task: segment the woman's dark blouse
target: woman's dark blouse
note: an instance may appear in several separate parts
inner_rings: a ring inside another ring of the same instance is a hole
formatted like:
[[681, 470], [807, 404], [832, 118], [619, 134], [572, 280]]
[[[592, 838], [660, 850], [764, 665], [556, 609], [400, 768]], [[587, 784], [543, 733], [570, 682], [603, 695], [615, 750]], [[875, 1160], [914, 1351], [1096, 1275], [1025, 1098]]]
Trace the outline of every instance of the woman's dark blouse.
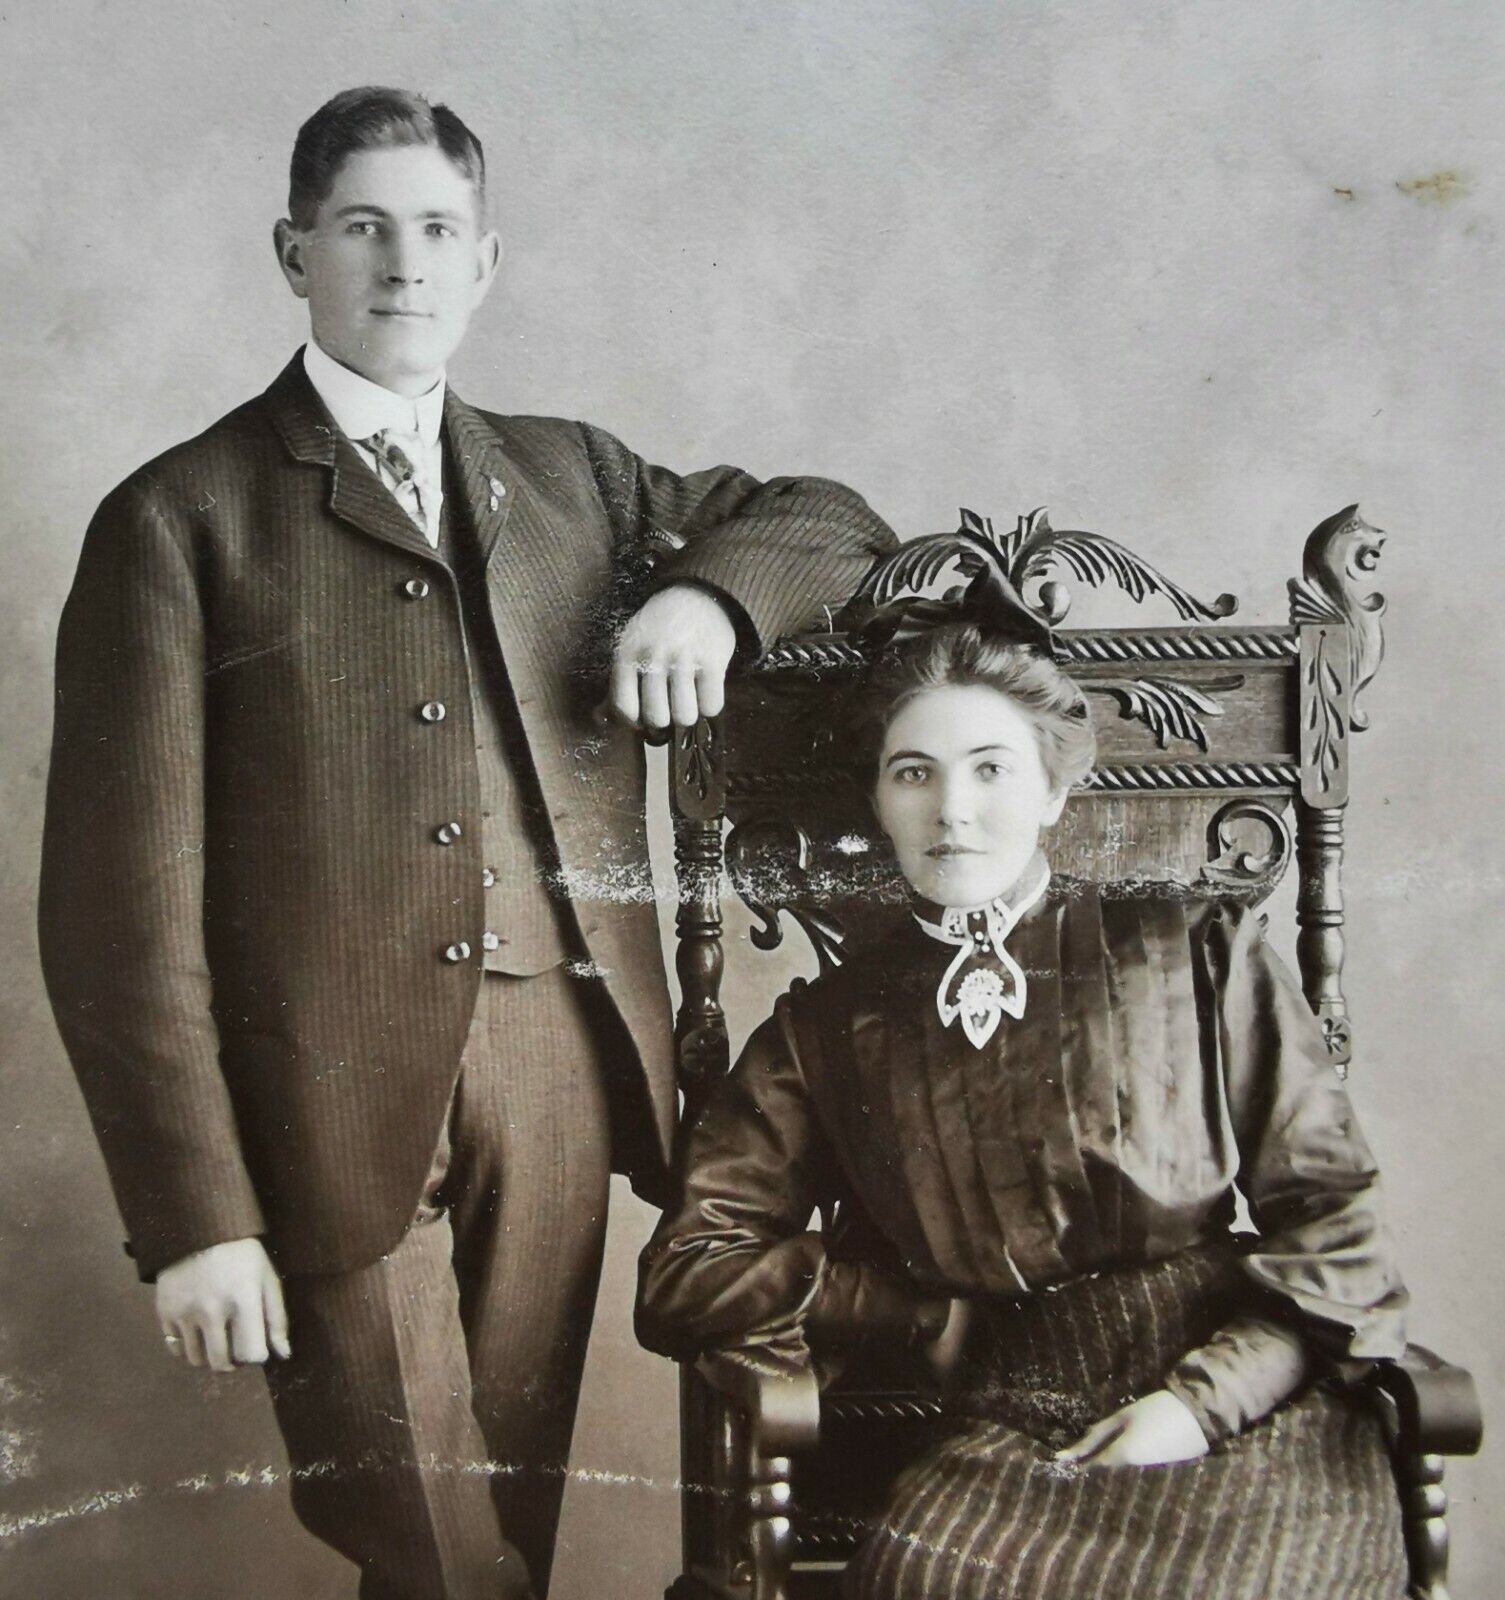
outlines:
[[[666, 1213], [641, 1259], [638, 1332], [648, 1346], [674, 1356], [799, 1332], [835, 1344], [883, 1329], [906, 1338], [933, 1324], [938, 1296], [1018, 1296], [1104, 1269], [1144, 1264], [1228, 1235], [1240, 1190], [1259, 1236], [1243, 1255], [1251, 1306], [1166, 1376], [1213, 1441], [1248, 1427], [1289, 1395], [1304, 1376], [1310, 1352], [1338, 1359], [1398, 1356], [1405, 1298], [1381, 1219], [1378, 1174], [1309, 1007], [1248, 911], [1154, 896], [1109, 897], [1088, 886], [1058, 881], [1007, 940], [1027, 975], [1027, 1009], [980, 1050], [938, 1019], [934, 993], [952, 952], [911, 923], [780, 1002], [688, 1130], [680, 1204]], [[827, 1237], [807, 1231], [814, 1207], [845, 1220]]]

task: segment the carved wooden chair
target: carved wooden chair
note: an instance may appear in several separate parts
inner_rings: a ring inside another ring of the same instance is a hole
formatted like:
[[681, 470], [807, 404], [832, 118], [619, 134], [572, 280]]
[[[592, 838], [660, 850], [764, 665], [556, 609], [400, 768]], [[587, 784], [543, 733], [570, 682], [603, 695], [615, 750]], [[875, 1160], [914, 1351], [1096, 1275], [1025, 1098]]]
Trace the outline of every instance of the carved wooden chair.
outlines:
[[[1343, 991], [1344, 915], [1341, 882], [1351, 734], [1368, 722], [1358, 700], [1381, 662], [1383, 597], [1367, 589], [1385, 538], [1350, 507], [1322, 523], [1308, 539], [1287, 626], [1231, 626], [1232, 596], [1205, 604], [1114, 542], [1086, 532], [1054, 532], [1037, 512], [1004, 537], [969, 512], [957, 533], [911, 542], [870, 577], [863, 596], [875, 603], [937, 589], [995, 559], [1042, 617], [1058, 624], [1070, 600], [1055, 571], [1094, 587], [1113, 582], [1134, 602], [1167, 600], [1181, 620], [1172, 626], [1056, 631], [1056, 653], [1089, 694], [1100, 698], [1098, 766], [1051, 835], [1053, 868], [1094, 881], [1178, 880], [1188, 893], [1262, 902], [1296, 858], [1296, 953], [1304, 990], [1325, 1031], [1335, 1070], [1346, 1076], [1354, 1043]], [[728, 1069], [728, 1036], [719, 997], [723, 962], [720, 894], [724, 873], [760, 921], [751, 938], [763, 950], [779, 944], [781, 912], [805, 929], [823, 966], [839, 960], [844, 936], [888, 894], [870, 826], [831, 708], [864, 659], [855, 640], [836, 632], [785, 640], [730, 684], [725, 716], [679, 736], [672, 751], [671, 778], [679, 893], [677, 965], [682, 994], [676, 1035], [683, 1092], [692, 1111], [710, 1078]], [[850, 1373], [824, 1394], [811, 1371], [722, 1353], [682, 1368], [683, 1569], [668, 1600], [781, 1600], [834, 1594], [857, 1527], [880, 1507], [886, 1484], [926, 1439], [940, 1412], [935, 1402], [877, 1372]], [[1376, 1400], [1388, 1410], [1415, 1597], [1446, 1600], [1447, 1539], [1442, 1457], [1476, 1451], [1482, 1426], [1472, 1378], [1418, 1347], [1378, 1375]]]

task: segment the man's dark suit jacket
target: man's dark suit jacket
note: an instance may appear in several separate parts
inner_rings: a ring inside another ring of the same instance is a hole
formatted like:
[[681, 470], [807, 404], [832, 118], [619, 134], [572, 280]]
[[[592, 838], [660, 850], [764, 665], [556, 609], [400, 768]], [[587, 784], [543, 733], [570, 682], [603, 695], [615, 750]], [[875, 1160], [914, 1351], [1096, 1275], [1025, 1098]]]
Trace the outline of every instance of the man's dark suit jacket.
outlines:
[[[333, 1272], [369, 1263], [394, 1246], [411, 1218], [446, 1111], [479, 984], [483, 902], [479, 826], [440, 848], [436, 828], [478, 813], [478, 780], [466, 649], [455, 580], [325, 413], [296, 358], [266, 392], [134, 474], [105, 500], [89, 529], [59, 635], [55, 732], [43, 857], [40, 941], [49, 994], [92, 1115], [142, 1276], [217, 1241], [263, 1234], [282, 1271]], [[684, 478], [646, 464], [601, 430], [564, 420], [482, 414], [449, 395], [445, 412], [448, 493], [465, 496], [478, 534], [505, 664], [581, 939], [637, 1057], [622, 1066], [656, 1148], [634, 1181], [652, 1192], [664, 1168], [675, 1110], [668, 1000], [648, 868], [641, 741], [593, 715], [605, 692], [613, 628], [658, 583], [695, 580], [730, 600], [752, 648], [766, 646], [851, 592], [893, 537], [856, 494], [822, 479], [757, 480], [727, 467]]]

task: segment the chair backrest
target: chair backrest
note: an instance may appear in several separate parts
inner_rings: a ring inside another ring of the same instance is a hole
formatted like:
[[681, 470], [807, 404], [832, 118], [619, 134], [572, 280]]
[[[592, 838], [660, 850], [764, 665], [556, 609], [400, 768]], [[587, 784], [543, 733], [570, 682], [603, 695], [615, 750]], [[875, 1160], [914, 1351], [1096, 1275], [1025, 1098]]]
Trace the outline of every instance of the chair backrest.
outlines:
[[[1320, 523], [1305, 542], [1302, 576], [1290, 581], [1290, 622], [1279, 626], [1232, 625], [1233, 596], [1201, 601], [1123, 546], [1098, 534], [1052, 530], [1042, 511], [1024, 518], [1005, 536], [968, 511], [957, 532], [909, 542], [870, 576], [862, 596], [873, 603], [943, 591], [991, 562], [1045, 621], [1059, 623], [1071, 601], [1058, 572], [1088, 586], [1116, 585], [1133, 603], [1164, 600], [1181, 620], [1176, 625], [1054, 631], [1056, 656], [1094, 700], [1099, 763], [1053, 831], [1049, 854], [1055, 871], [1098, 882], [1164, 885], [1162, 892], [1260, 901], [1297, 860], [1296, 953], [1305, 992], [1324, 1028], [1334, 1064], [1345, 1074], [1353, 1044], [1342, 984], [1344, 951], [1341, 873], [1350, 734], [1367, 723], [1358, 699], [1380, 664], [1384, 600], [1370, 588], [1385, 537], [1351, 506]], [[897, 877], [871, 819], [843, 706], [866, 657], [853, 636], [830, 631], [785, 640], [730, 683], [725, 714], [677, 736], [670, 760], [680, 902], [677, 961], [682, 996], [675, 1037], [687, 1104], [728, 1064], [727, 1031], [720, 1005], [722, 873], [761, 921], [752, 938], [764, 950], [779, 943], [781, 912], [805, 927], [823, 964], [839, 960], [844, 936], [898, 899]]]

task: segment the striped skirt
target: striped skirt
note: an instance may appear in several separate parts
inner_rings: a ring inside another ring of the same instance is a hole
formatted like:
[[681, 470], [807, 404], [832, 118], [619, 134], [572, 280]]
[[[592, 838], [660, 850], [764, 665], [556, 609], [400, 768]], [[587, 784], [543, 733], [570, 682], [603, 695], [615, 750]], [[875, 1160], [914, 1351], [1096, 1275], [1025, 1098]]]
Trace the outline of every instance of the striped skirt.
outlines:
[[989, 1311], [975, 1336], [949, 1409], [957, 1427], [900, 1475], [881, 1523], [865, 1540], [847, 1569], [844, 1591], [850, 1600], [1059, 1600], [1402, 1600], [1406, 1569], [1396, 1488], [1378, 1419], [1364, 1402], [1314, 1387], [1258, 1425], [1194, 1461], [1150, 1468], [1093, 1468], [1057, 1462], [1053, 1452], [1128, 1398], [1154, 1389], [1180, 1357], [1210, 1336], [1242, 1302], [1245, 1281], [1227, 1252], [1195, 1251], [1149, 1267], [1095, 1277]]

